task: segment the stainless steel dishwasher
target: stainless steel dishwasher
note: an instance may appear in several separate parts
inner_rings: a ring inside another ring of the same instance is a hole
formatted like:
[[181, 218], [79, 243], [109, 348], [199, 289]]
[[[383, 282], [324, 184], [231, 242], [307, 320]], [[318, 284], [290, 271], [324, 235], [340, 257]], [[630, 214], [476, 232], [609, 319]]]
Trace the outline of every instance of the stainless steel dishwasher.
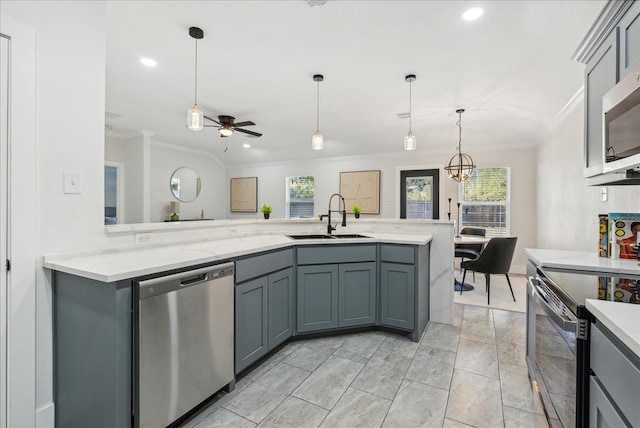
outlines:
[[227, 263], [137, 282], [137, 318], [138, 328], [137, 343], [138, 353], [137, 370], [138, 374], [137, 397], [139, 408], [137, 425], [141, 427], [164, 427], [172, 423], [227, 384], [234, 384], [234, 263]]

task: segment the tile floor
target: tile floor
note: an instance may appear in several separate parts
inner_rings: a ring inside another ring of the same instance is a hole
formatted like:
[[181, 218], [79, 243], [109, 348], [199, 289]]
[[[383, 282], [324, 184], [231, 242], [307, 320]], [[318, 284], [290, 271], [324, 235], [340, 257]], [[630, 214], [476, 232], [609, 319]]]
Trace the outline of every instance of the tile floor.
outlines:
[[389, 333], [377, 331], [321, 338], [291, 341], [238, 378], [235, 391], [231, 393], [220, 392], [211, 405], [183, 425], [190, 428], [233, 427], [402, 427], [547, 427], [539, 404], [530, 387], [524, 357], [525, 335], [525, 313], [456, 304], [454, 326], [430, 323], [419, 344]]
[[[490, 305], [487, 304], [487, 295], [484, 274], [476, 273], [476, 279], [474, 282], [472, 272], [468, 272], [464, 282], [473, 285], [474, 289], [470, 291], [466, 291], [461, 294], [458, 292], [454, 292], [454, 302], [456, 303], [487, 307], [509, 311], [526, 312], [526, 279], [525, 275], [509, 274], [516, 301], [514, 302], [509, 289], [508, 284], [504, 275], [491, 275], [491, 284]], [[458, 280], [462, 280], [462, 274], [455, 270], [455, 276]]]

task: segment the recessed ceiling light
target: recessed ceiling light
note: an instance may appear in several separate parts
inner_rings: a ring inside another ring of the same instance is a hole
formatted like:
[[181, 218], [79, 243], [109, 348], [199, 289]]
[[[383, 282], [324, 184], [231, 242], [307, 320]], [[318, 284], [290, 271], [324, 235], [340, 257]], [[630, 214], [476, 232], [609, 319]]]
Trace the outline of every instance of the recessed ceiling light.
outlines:
[[245, 142], [242, 146], [245, 148], [250, 148], [251, 146], [250, 144], [246, 143]]
[[475, 20], [479, 18], [483, 15], [484, 11], [482, 8], [478, 7], [474, 7], [467, 10], [463, 13], [462, 18], [465, 20], [470, 21]]
[[148, 67], [155, 67], [157, 66], [157, 62], [154, 60], [150, 58], [143, 57], [140, 61], [142, 64]]

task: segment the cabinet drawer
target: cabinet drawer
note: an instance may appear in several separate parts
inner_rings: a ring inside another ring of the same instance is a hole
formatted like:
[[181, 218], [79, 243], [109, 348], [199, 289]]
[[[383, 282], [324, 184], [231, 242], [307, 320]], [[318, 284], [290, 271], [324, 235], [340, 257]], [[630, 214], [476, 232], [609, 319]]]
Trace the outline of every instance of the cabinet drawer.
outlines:
[[236, 261], [236, 283], [238, 283], [292, 266], [293, 262], [293, 257], [291, 248], [286, 250], [273, 252]]
[[319, 264], [340, 263], [376, 261], [376, 249], [375, 245], [345, 245], [341, 246], [335, 245], [325, 245], [327, 246], [307, 247], [297, 247], [297, 263], [300, 265]]
[[388, 245], [384, 244], [386, 245], [381, 245], [381, 261], [385, 261], [392, 262], [408, 264], [414, 264], [415, 262], [414, 256], [415, 252], [413, 246], [403, 245]]
[[640, 407], [638, 403], [638, 391], [640, 391], [640, 361], [631, 361], [603, 331], [597, 324], [592, 324], [590, 349], [591, 353], [591, 368], [606, 391], [632, 426], [640, 426]]

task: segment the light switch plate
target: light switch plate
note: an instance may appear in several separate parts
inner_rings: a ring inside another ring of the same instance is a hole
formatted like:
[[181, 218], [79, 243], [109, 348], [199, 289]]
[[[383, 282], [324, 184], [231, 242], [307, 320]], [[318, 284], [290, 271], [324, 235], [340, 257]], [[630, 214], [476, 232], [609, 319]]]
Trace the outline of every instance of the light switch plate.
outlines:
[[82, 175], [77, 172], [69, 172], [65, 171], [63, 174], [64, 188], [64, 194], [82, 194]]
[[606, 202], [608, 198], [608, 188], [606, 187], [602, 187], [601, 190], [600, 195], [600, 199], [602, 202]]

